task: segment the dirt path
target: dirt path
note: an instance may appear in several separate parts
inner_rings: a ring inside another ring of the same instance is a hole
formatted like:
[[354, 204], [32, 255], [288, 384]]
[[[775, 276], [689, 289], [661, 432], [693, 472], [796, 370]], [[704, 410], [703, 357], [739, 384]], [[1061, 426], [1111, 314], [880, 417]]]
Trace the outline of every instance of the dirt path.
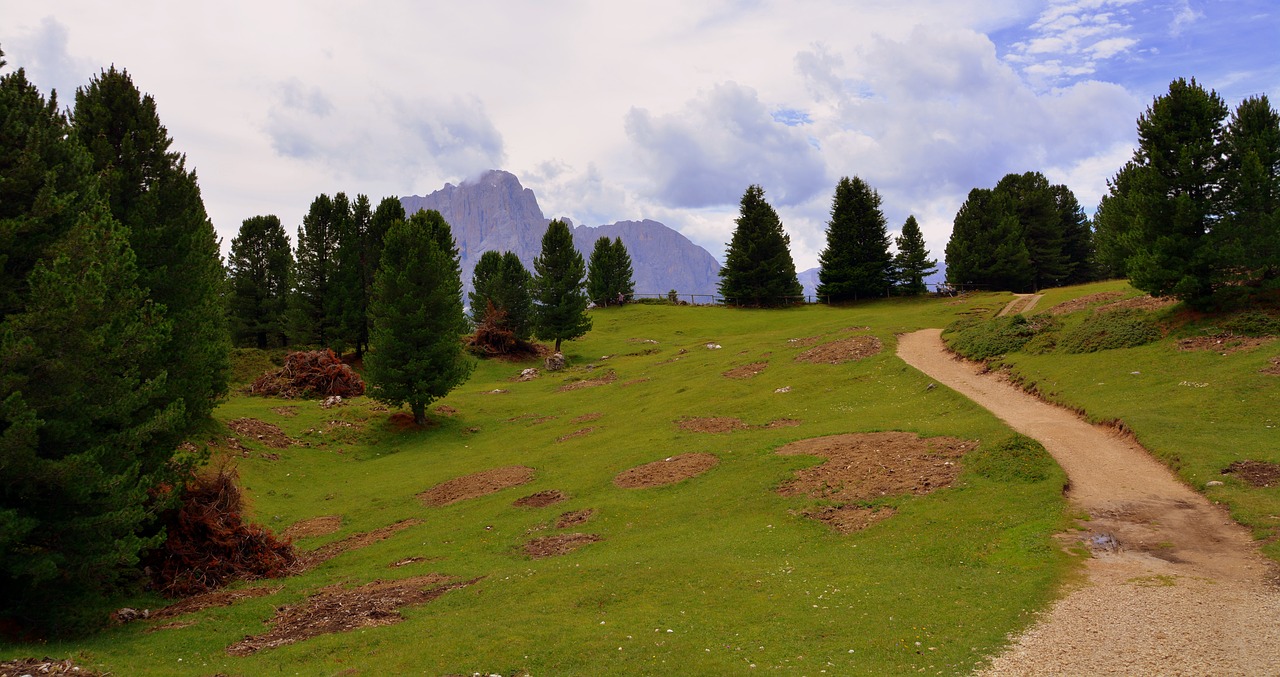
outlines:
[[1280, 589], [1274, 584], [1276, 568], [1259, 553], [1249, 533], [1201, 495], [1186, 486], [1132, 440], [1101, 427], [1090, 425], [1070, 411], [1048, 404], [946, 352], [936, 328], [899, 336], [898, 355], [906, 362], [986, 408], [1020, 432], [1039, 440], [1066, 471], [1071, 485], [1067, 495], [1075, 509], [1091, 515], [1081, 536], [1093, 545], [1094, 556], [1086, 564], [1087, 582], [1069, 591], [1003, 654], [996, 657], [986, 674], [1094, 674], [1243, 675], [1280, 674]]
[[1041, 294], [1015, 294], [1015, 299], [1008, 303], [998, 314], [998, 316], [1006, 316], [1012, 314], [1021, 313], [1025, 314], [1030, 312], [1036, 306], [1043, 295]]

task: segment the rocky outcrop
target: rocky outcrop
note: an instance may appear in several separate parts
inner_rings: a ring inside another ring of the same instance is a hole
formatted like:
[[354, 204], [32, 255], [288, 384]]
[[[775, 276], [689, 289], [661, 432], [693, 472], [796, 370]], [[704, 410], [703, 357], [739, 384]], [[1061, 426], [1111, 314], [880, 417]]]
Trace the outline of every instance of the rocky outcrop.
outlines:
[[[402, 196], [401, 201], [408, 215], [423, 209], [437, 209], [451, 226], [460, 251], [464, 288], [469, 291], [474, 266], [484, 251], [514, 251], [531, 271], [533, 262], [540, 252], [541, 239], [550, 220], [543, 215], [532, 190], [523, 187], [516, 176], [508, 172], [495, 170], [456, 185], [450, 184], [426, 196]], [[632, 258], [637, 293], [664, 294], [671, 288], [683, 294], [715, 294], [720, 264], [709, 253], [674, 230], [656, 221], [619, 221], [597, 227], [571, 226], [575, 245], [587, 259], [598, 237], [621, 237]]]

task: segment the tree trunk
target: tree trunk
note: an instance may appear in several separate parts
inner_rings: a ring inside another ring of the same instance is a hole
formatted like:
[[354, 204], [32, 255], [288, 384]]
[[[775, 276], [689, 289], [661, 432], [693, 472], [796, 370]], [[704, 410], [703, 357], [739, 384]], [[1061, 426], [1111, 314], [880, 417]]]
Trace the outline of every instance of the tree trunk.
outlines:
[[561, 339], [557, 338], [555, 342], [555, 346], [554, 351], [557, 353], [561, 352]]
[[415, 402], [410, 405], [411, 411], [413, 415], [415, 424], [421, 426], [427, 424], [427, 418], [425, 412], [425, 408], [426, 404], [423, 402]]

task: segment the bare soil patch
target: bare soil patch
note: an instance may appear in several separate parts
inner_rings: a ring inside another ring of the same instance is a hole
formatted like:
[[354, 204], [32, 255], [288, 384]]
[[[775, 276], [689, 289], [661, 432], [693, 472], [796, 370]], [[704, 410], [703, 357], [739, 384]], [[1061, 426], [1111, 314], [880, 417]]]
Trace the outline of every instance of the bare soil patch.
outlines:
[[1274, 341], [1276, 337], [1252, 337], [1240, 336], [1229, 333], [1221, 333], [1216, 335], [1188, 338], [1179, 340], [1177, 344], [1180, 351], [1213, 351], [1225, 355], [1243, 350], [1256, 348]]
[[281, 449], [287, 448], [295, 442], [285, 434], [282, 429], [275, 425], [257, 419], [245, 417], [231, 420], [227, 423], [228, 427], [240, 437], [256, 441], [272, 448]]
[[450, 417], [456, 415], [458, 412], [458, 410], [454, 408], [447, 405], [439, 405], [433, 410], [437, 413], [441, 415]]
[[153, 620], [171, 618], [206, 609], [230, 606], [240, 601], [271, 595], [281, 590], [282, 586], [256, 587], [231, 590], [223, 589], [196, 595], [182, 599], [173, 604], [151, 612], [146, 617]]
[[599, 377], [571, 382], [561, 386], [557, 391], [564, 392], [605, 385], [612, 383], [617, 379], [616, 373], [612, 370]]
[[298, 574], [309, 570], [324, 562], [329, 560], [346, 551], [365, 547], [384, 540], [405, 529], [422, 523], [422, 520], [410, 518], [369, 532], [354, 534], [338, 541], [330, 543], [308, 552], [298, 553], [298, 558], [291, 573]]
[[570, 528], [584, 524], [592, 519], [595, 513], [595, 509], [582, 509], [584, 510], [571, 511], [563, 513], [557, 520], [555, 524], [555, 528], [560, 529]]
[[782, 419], [776, 419], [762, 426], [767, 429], [773, 429], [789, 427], [796, 427], [802, 424], [802, 421], [797, 419], [784, 418]]
[[614, 478], [614, 484], [621, 488], [647, 488], [668, 485], [703, 474], [718, 464], [719, 460], [715, 455], [704, 453], [688, 453], [645, 464], [622, 472]]
[[459, 477], [440, 484], [418, 495], [418, 498], [428, 505], [438, 507], [494, 493], [504, 489], [525, 484], [533, 479], [534, 469], [526, 466], [506, 466]]
[[588, 413], [571, 419], [572, 423], [578, 424], [590, 422], [597, 420], [603, 417], [603, 413]]
[[768, 362], [757, 362], [733, 368], [722, 373], [724, 377], [732, 379], [744, 379], [751, 378], [763, 372], [768, 366]]
[[698, 417], [696, 418], [688, 418], [677, 421], [677, 427], [687, 432], [712, 433], [723, 433], [748, 429], [750, 426], [740, 419], [731, 417]]
[[420, 425], [415, 421], [412, 413], [401, 411], [392, 414], [388, 417], [387, 422], [395, 431], [400, 432], [422, 430], [430, 427], [430, 423], [424, 425]]
[[788, 339], [787, 343], [789, 347], [806, 347], [814, 345], [821, 341], [822, 337], [820, 336], [810, 336], [812, 337], [794, 338]]
[[822, 364], [838, 364], [863, 359], [880, 353], [883, 347], [879, 338], [872, 336], [854, 336], [812, 348], [796, 357], [797, 361]]
[[58, 660], [46, 657], [41, 659], [29, 658], [18, 659], [0, 662], [0, 677], [9, 677], [55, 675], [76, 675], [82, 677], [102, 677], [103, 673], [78, 666], [70, 659]]
[[523, 421], [528, 422], [528, 425], [535, 425], [547, 422], [557, 418], [555, 415], [541, 416], [534, 414], [524, 414], [522, 415], [507, 419], [507, 422], [519, 422]]
[[437, 598], [446, 592], [473, 584], [479, 579], [460, 582], [440, 574], [429, 574], [395, 581], [376, 581], [351, 589], [334, 586], [326, 587], [300, 604], [280, 608], [271, 622], [274, 627], [265, 633], [249, 637], [228, 647], [226, 653], [232, 656], [247, 656], [262, 650], [282, 646], [326, 634], [394, 624], [404, 619], [399, 610], [405, 607], [424, 604]]
[[789, 443], [776, 452], [781, 455], [811, 455], [828, 458], [827, 462], [814, 467], [796, 471], [795, 477], [781, 486], [777, 492], [785, 496], [807, 495], [816, 498], [844, 501], [866, 500], [890, 495], [911, 494], [921, 495], [949, 486], [960, 473], [959, 459], [977, 444], [949, 437], [921, 438], [910, 432], [881, 432], [875, 433], [834, 435]]
[[272, 408], [271, 411], [280, 416], [288, 418], [296, 417], [299, 412], [299, 407], [295, 405], [289, 405], [285, 406], [281, 406]]
[[392, 563], [388, 565], [388, 568], [398, 568], [414, 564], [439, 561], [445, 558], [439, 557], [412, 556]]
[[595, 427], [586, 427], [560, 437], [556, 439], [557, 444], [572, 439], [585, 436], [591, 433], [595, 430]]
[[298, 521], [283, 531], [282, 537], [295, 541], [306, 538], [331, 534], [336, 532], [340, 529], [342, 522], [342, 515], [327, 515]]
[[1049, 309], [1048, 313], [1056, 316], [1070, 313], [1085, 309], [1095, 305], [1111, 302], [1121, 298], [1124, 294], [1118, 291], [1096, 293], [1084, 296], [1057, 304]]
[[1280, 376], [1280, 356], [1275, 356], [1269, 361], [1269, 365], [1261, 370], [1261, 373]]
[[1280, 483], [1280, 464], [1270, 462], [1250, 460], [1242, 460], [1231, 463], [1221, 474], [1235, 476], [1255, 487], [1272, 487]]
[[601, 536], [594, 534], [570, 533], [536, 538], [526, 543], [523, 550], [526, 555], [535, 559], [564, 555], [574, 551], [588, 544], [604, 540]]
[[520, 507], [529, 507], [533, 508], [544, 507], [564, 501], [568, 498], [564, 493], [558, 490], [549, 490], [539, 492], [520, 498], [513, 502], [513, 506]]
[[1168, 307], [1176, 304], [1178, 300], [1171, 298], [1156, 298], [1148, 295], [1139, 296], [1107, 304], [1101, 307], [1100, 310], [1107, 311], [1125, 309], [1136, 309], [1146, 311], [1153, 311]]
[[854, 533], [893, 516], [897, 512], [894, 508], [885, 506], [872, 508], [852, 505], [828, 506], [812, 508], [801, 512], [805, 517], [822, 522], [841, 534], [847, 534]]

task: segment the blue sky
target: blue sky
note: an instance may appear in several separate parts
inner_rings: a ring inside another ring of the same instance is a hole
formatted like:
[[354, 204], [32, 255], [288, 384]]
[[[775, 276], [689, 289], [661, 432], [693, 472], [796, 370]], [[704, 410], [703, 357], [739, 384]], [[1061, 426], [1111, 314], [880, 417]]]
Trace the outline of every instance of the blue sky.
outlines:
[[644, 218], [662, 220], [722, 258], [743, 189], [758, 182], [783, 218], [800, 269], [816, 265], [835, 184], [843, 176], [860, 176], [880, 192], [891, 231], [914, 213], [935, 256], [941, 259], [952, 219], [971, 187], [990, 187], [1007, 172], [1039, 171], [1070, 187], [1090, 212], [1112, 175], [1132, 153], [1135, 120], [1173, 78], [1194, 77], [1231, 104], [1256, 93], [1280, 103], [1280, 12], [1271, 1], [1001, 0], [750, 1], [614, 3], [580, 1], [518, 2], [307, 1], [188, 3], [0, 0], [0, 41], [9, 62], [66, 105], [76, 89], [107, 64], [123, 67], [157, 100], [162, 120], [199, 175], [205, 202], [219, 232], [228, 243], [244, 218], [274, 212], [293, 230], [315, 194], [342, 191], [372, 196], [423, 194], [491, 168], [508, 169], [536, 192], [545, 213], [589, 225]]

